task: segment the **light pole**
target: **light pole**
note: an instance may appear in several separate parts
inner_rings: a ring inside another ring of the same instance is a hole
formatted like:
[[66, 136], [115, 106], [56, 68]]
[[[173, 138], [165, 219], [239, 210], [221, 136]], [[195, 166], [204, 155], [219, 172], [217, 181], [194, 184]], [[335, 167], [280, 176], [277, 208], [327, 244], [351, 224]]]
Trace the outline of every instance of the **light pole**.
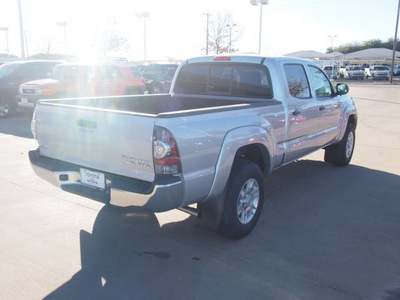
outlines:
[[250, 0], [251, 4], [254, 6], [260, 5], [260, 14], [259, 31], [259, 49], [258, 54], [261, 54], [261, 48], [262, 30], [262, 9], [263, 5], [267, 5], [269, 4], [269, 0]]
[[143, 18], [144, 22], [144, 59], [145, 63], [147, 61], [146, 52], [146, 19], [149, 15], [149, 13], [147, 12], [141, 12], [143, 13], [138, 13], [137, 12], [136, 17], [141, 18]]
[[64, 22], [57, 22], [56, 24], [61, 27], [63, 27], [64, 37], [64, 53], [66, 59], [67, 56], [67, 47], [66, 34], [66, 30], [67, 22], [63, 21]]
[[25, 58], [25, 46], [24, 37], [23, 22], [22, 11], [21, 0], [18, 0], [18, 8], [19, 18], [20, 32], [21, 50], [21, 57], [24, 58]]
[[229, 53], [233, 52], [232, 51], [232, 31], [233, 27], [237, 26], [237, 24], [228, 24], [227, 27], [229, 27], [230, 32], [229, 37]]
[[5, 31], [6, 37], [6, 51], [7, 57], [9, 56], [9, 52], [8, 37], [8, 27], [2, 27], [1, 26], [0, 31]]
[[27, 35], [27, 31], [24, 31], [24, 36], [26, 47], [26, 52], [28, 60], [29, 60], [29, 53], [28, 46]]
[[[333, 54], [333, 41], [335, 37], [336, 39], [337, 35], [329, 35], [327, 36], [331, 38], [331, 51]], [[334, 72], [335, 62], [333, 57], [332, 67], [331, 76], [331, 80], [335, 79], [334, 78]]]
[[336, 36], [338, 35], [328, 35], [329, 38], [331, 38], [331, 50], [333, 53], [333, 44], [334, 38], [338, 37]]
[[394, 38], [393, 45], [393, 50], [391, 66], [390, 81], [390, 83], [393, 83], [393, 72], [395, 55], [397, 43], [397, 37], [398, 27], [400, 11], [400, 0], [399, 0], [398, 5], [397, 16], [396, 21], [396, 25]]

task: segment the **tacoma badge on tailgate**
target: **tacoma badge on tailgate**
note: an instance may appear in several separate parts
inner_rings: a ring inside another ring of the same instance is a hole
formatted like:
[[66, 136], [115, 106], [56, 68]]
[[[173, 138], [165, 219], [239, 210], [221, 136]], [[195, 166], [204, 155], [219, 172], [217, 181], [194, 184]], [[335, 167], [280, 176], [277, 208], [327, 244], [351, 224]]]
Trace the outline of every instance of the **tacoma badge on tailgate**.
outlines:
[[123, 155], [122, 154], [122, 158], [126, 161], [127, 164], [141, 167], [146, 168], [151, 168], [150, 163], [150, 161], [142, 159], [139, 159], [134, 157]]

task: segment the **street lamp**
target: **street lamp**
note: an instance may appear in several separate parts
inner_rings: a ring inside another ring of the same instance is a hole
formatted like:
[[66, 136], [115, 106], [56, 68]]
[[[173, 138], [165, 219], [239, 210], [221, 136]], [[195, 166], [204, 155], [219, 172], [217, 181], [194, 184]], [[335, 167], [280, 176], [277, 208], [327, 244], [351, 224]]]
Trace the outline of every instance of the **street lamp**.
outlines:
[[230, 32], [229, 37], [229, 53], [233, 52], [232, 51], [232, 31], [233, 27], [237, 26], [237, 24], [228, 24], [227, 27], [229, 27]]
[[331, 50], [333, 53], [333, 42], [334, 38], [338, 37], [336, 36], [338, 35], [328, 35], [329, 38], [331, 38]]
[[258, 53], [261, 54], [261, 46], [262, 28], [262, 7], [263, 5], [267, 5], [269, 4], [269, 0], [250, 0], [250, 3], [254, 6], [260, 5], [260, 19], [259, 26], [260, 24], [259, 31], [259, 49]]
[[144, 59], [145, 63], [147, 61], [146, 52], [146, 19], [149, 15], [149, 13], [147, 12], [141, 12], [143, 13], [138, 13], [137, 12], [136, 17], [141, 18], [143, 18], [144, 22]]
[[[334, 78], [335, 60], [333, 56], [332, 68], [331, 75], [330, 77], [332, 81]], [[327, 36], [331, 38], [331, 51], [333, 54], [333, 41], [335, 37], [336, 39], [337, 35], [329, 35]]]
[[8, 37], [8, 27], [2, 27], [1, 26], [0, 31], [5, 31], [6, 35], [6, 51], [7, 57], [9, 56], [9, 52]]
[[57, 22], [56, 24], [61, 27], [63, 27], [64, 33], [64, 49], [65, 59], [67, 56], [67, 49], [66, 34], [66, 30], [67, 22], [63, 21], [64, 22]]

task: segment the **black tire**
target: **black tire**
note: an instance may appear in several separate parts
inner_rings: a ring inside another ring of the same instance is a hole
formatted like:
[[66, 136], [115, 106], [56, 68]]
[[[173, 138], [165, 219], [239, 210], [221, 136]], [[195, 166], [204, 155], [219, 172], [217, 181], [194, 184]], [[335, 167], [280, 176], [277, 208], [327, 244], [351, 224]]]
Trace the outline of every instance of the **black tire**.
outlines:
[[256, 224], [261, 212], [264, 200], [264, 180], [263, 175], [258, 165], [251, 161], [240, 159], [234, 162], [229, 181], [220, 223], [219, 226], [219, 232], [225, 236], [234, 239], [238, 239], [243, 237], [250, 233]]
[[355, 142], [355, 127], [353, 123], [349, 123], [347, 126], [346, 131], [342, 140], [338, 143], [330, 146], [325, 149], [324, 162], [331, 163], [338, 166], [345, 166], [349, 164], [352, 158], [354, 152]]
[[17, 103], [11, 99], [6, 98], [2, 100], [0, 100], [0, 118], [3, 118], [8, 116], [15, 112], [17, 108]]

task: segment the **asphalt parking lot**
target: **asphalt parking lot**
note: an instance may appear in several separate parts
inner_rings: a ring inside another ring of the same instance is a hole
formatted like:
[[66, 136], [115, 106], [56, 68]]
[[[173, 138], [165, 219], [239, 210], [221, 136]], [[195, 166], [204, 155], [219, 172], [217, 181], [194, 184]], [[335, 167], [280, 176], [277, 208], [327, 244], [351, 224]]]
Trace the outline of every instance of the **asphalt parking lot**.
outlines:
[[278, 170], [268, 178], [266, 202], [258, 224], [250, 235], [238, 241], [229, 240], [198, 226], [193, 218], [177, 210], [154, 214], [138, 214], [110, 208], [101, 203], [64, 192], [35, 176], [29, 165], [27, 152], [37, 147], [30, 133], [30, 117], [22, 112], [0, 121], [0, 199], [2, 207], [0, 211], [0, 299], [338, 299], [400, 299], [400, 85], [350, 83], [350, 93], [355, 99], [359, 114], [355, 152], [351, 164], [343, 169], [323, 163], [323, 150]]

